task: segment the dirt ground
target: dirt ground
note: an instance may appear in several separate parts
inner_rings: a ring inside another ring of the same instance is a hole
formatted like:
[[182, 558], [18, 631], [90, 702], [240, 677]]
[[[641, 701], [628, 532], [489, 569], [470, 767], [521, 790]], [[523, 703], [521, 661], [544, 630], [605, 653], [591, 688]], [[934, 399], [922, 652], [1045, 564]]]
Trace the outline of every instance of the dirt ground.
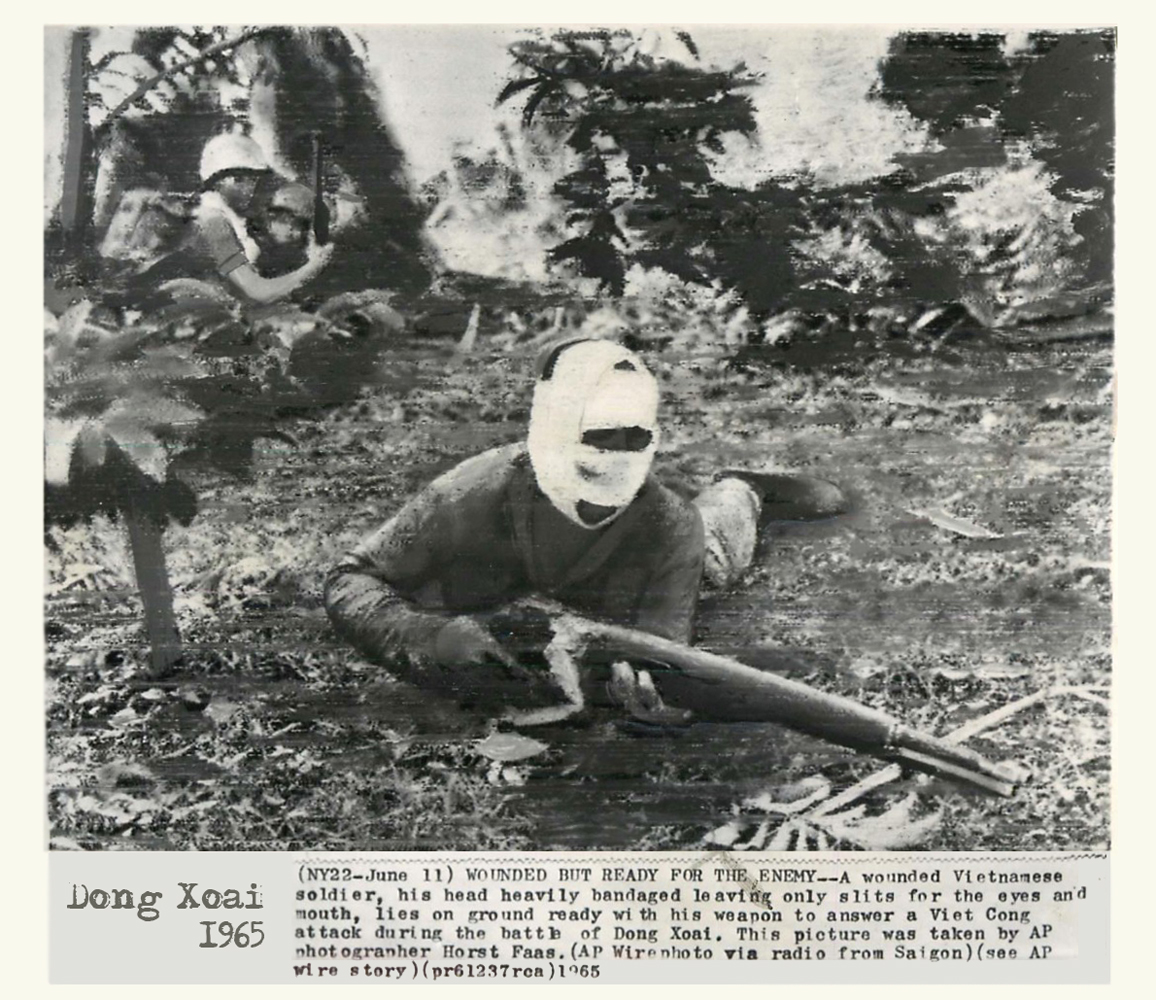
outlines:
[[965, 343], [812, 368], [783, 351], [650, 355], [666, 394], [660, 476], [688, 496], [726, 466], [779, 467], [831, 478], [855, 498], [851, 515], [818, 525], [771, 525], [743, 585], [702, 601], [696, 643], [758, 659], [760, 649], [789, 649], [801, 679], [860, 699], [941, 736], [1037, 692], [1041, 697], [966, 742], [992, 758], [1021, 763], [1033, 777], [1012, 800], [968, 793], [945, 781], [903, 775], [824, 813], [838, 794], [887, 765], [772, 725], [695, 725], [677, 735], [638, 736], [610, 717], [485, 740], [494, 724], [398, 682], [342, 646], [329, 628], [320, 601], [321, 579], [343, 549], [386, 518], [423, 483], [478, 450], [519, 439], [525, 430], [530, 393], [528, 352], [402, 347], [386, 356], [380, 383], [360, 401], [288, 426], [297, 444], [266, 440], [252, 481], [201, 480], [202, 511], [190, 526], [165, 533], [186, 654], [178, 673], [158, 683], [146, 677], [140, 613], [122, 529], [108, 522], [51, 532], [47, 564], [48, 809], [53, 846], [64, 849], [661, 849], [703, 844], [752, 849], [897, 848], [964, 850], [1093, 849], [1108, 845], [1109, 794], [1111, 345], [1101, 342], [1013, 350]]

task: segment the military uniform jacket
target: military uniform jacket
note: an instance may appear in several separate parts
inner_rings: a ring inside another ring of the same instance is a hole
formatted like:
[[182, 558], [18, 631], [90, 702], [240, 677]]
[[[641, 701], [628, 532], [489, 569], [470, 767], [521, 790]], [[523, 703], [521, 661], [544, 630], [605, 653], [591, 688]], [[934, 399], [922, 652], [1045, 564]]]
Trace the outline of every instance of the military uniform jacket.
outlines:
[[431, 660], [436, 634], [449, 616], [497, 610], [515, 599], [533, 595], [550, 597], [582, 615], [634, 627], [676, 640], [688, 642], [700, 585], [704, 553], [703, 527], [697, 510], [650, 477], [627, 509], [605, 528], [587, 530], [565, 519], [539, 491], [523, 444], [486, 451], [442, 475], [346, 556], [326, 581], [326, 606], [335, 628], [369, 658], [392, 664], [400, 660], [418, 667]]

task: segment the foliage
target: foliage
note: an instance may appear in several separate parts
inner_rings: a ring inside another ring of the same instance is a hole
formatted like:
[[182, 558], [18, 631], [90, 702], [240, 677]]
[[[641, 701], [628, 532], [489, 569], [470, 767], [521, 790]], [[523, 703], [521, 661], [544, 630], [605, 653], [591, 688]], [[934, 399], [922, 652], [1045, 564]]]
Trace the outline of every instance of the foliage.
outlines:
[[922, 152], [896, 155], [897, 173], [881, 181], [808, 192], [806, 199], [806, 239], [795, 244], [800, 253], [799, 292], [790, 299], [794, 308], [884, 308], [910, 328], [952, 304], [965, 306], [967, 321], [989, 327], [1010, 327], [1026, 319], [1096, 309], [1102, 302], [1111, 226], [1104, 204], [1111, 194], [1111, 41], [1092, 33], [1033, 33], [1025, 50], [1009, 55], [1002, 34], [915, 33], [897, 34], [882, 65], [877, 97], [903, 106], [929, 128], [934, 144]]
[[1067, 256], [1078, 239], [1072, 225], [1073, 207], [1060, 201], [1048, 190], [1048, 180], [1037, 163], [957, 172], [913, 191], [897, 185], [880, 189], [862, 185], [816, 193], [806, 197], [806, 234], [795, 242], [798, 285], [786, 301], [798, 310], [867, 314], [882, 310], [897, 324], [917, 331], [933, 315], [952, 305], [965, 307], [967, 320], [988, 327], [1012, 326], [1025, 306], [1056, 297], [1077, 278]]
[[760, 329], [739, 294], [716, 281], [709, 286], [680, 280], [663, 269], [644, 269], [634, 264], [627, 273], [623, 298], [614, 307], [599, 303], [583, 311], [582, 318], [574, 321], [586, 333], [652, 349], [670, 348], [680, 351], [728, 351], [758, 339]]
[[58, 317], [46, 312], [47, 427], [46, 476], [49, 486], [50, 520], [126, 509], [130, 500], [159, 504], [155, 514], [187, 522], [196, 506], [175, 467], [208, 466], [234, 475], [249, 472], [256, 439], [284, 437], [278, 421], [287, 413], [307, 411], [356, 397], [365, 384], [374, 380], [382, 347], [404, 322], [388, 304], [389, 296], [370, 291], [335, 297], [314, 313], [287, 304], [246, 311], [228, 297], [182, 296], [174, 286], [174, 297], [161, 296], [149, 306], [149, 316], [113, 309], [82, 298]]
[[[892, 333], [967, 323], [995, 327], [1100, 308], [1110, 274], [1111, 120], [1111, 35], [1035, 33], [1015, 52], [1003, 35], [912, 32], [895, 35], [872, 98], [902, 106], [929, 129], [925, 150], [897, 153], [891, 175], [849, 184], [821, 184], [806, 176], [772, 177], [748, 190], [718, 182], [710, 169], [723, 145], [756, 135], [750, 87], [757, 81], [740, 66], [726, 72], [692, 64], [698, 53], [687, 35], [680, 60], [652, 55], [643, 35], [603, 32], [564, 32], [511, 45], [516, 70], [497, 100], [525, 99], [521, 122], [533, 134], [553, 136], [579, 157], [579, 166], [558, 180], [554, 192], [565, 202], [571, 237], [552, 246], [549, 256], [619, 297], [626, 292], [626, 274], [633, 265], [738, 295], [758, 327], [797, 330], [834, 318], [839, 324], [884, 324]], [[773, 321], [788, 314], [806, 318], [803, 325]]]
[[492, 147], [479, 149], [463, 147], [455, 150], [450, 167], [422, 184], [421, 201], [427, 206], [426, 231], [436, 244], [444, 271], [465, 272], [508, 280], [548, 282], [547, 249], [565, 238], [565, 208], [553, 192], [554, 182], [574, 155], [558, 138], [541, 133], [514, 133], [502, 123]]
[[292, 440], [277, 426], [287, 413], [350, 399], [374, 373], [382, 326], [395, 331], [397, 314], [365, 293], [330, 302], [323, 316], [285, 307], [246, 317], [228, 300], [178, 297], [152, 309], [150, 318], [80, 300], [58, 317], [48, 312], [45, 485], [46, 524], [65, 526], [101, 515], [125, 521], [131, 543], [134, 574], [149, 637], [152, 677], [165, 676], [180, 655], [171, 585], [161, 531], [170, 520], [188, 525], [199, 507], [189, 476], [209, 467], [239, 477], [251, 472], [257, 438]]
[[1054, 179], [1051, 190], [1060, 198], [1075, 203], [1079, 208], [1073, 224], [1080, 241], [1077, 251], [1085, 282], [1095, 285], [1111, 282], [1113, 255], [1114, 145], [1114, 32], [1057, 34], [1053, 32], [1034, 32], [1028, 51], [1020, 57], [1023, 68], [1019, 93], [1001, 107], [1001, 121], [1008, 136], [1024, 136]]
[[[754, 82], [741, 65], [727, 71], [713, 71], [650, 55], [629, 31], [559, 32], [548, 40], [540, 38], [516, 42], [509, 49], [520, 71], [500, 92], [497, 103], [525, 94], [522, 122], [527, 128], [540, 120], [550, 131], [565, 128], [565, 144], [578, 156], [578, 166], [557, 182], [555, 192], [568, 206], [567, 223], [576, 234], [549, 250], [552, 261], [571, 264], [580, 275], [591, 277], [616, 296], [623, 294], [628, 266], [661, 267], [686, 280], [709, 283], [714, 273], [713, 234], [717, 232], [714, 202], [724, 192], [711, 176], [705, 150], [722, 152], [722, 137], [728, 133], [749, 134], [755, 127], [750, 99], [737, 91]], [[697, 56], [692, 40], [682, 35], [686, 54]], [[686, 252], [701, 245], [701, 253]]]
[[222, 26], [194, 26], [190, 27], [149, 27], [134, 31], [130, 51], [110, 50], [92, 62], [87, 81], [90, 123], [101, 137], [122, 119], [138, 119], [153, 113], [169, 113], [181, 96], [191, 97], [208, 77], [216, 75], [223, 81], [239, 88], [247, 84], [245, 67], [238, 57], [238, 49], [262, 29], [232, 29]]
[[[1046, 254], [1073, 257], [1076, 264], [1057, 287], [1094, 286], [1110, 281], [1114, 144], [1113, 89], [1114, 32], [1075, 31], [1062, 34], [1035, 30], [1019, 50], [1011, 50], [1005, 36], [992, 34], [906, 33], [896, 36], [882, 69], [880, 97], [906, 106], [912, 114], [928, 123], [941, 146], [940, 154], [928, 154], [906, 161], [918, 178], [930, 166], [939, 177], [968, 167], [991, 171], [1009, 161], [1014, 173], [1024, 171], [1043, 182], [1036, 203], [1044, 192], [1066, 217], [1060, 225], [1053, 216], [1048, 232], [1041, 232], [1044, 225], [1008, 220], [987, 230], [1020, 253], [1024, 242], [1044, 236]], [[1005, 268], [1015, 269], [1011, 254], [1004, 254]], [[1028, 274], [1023, 282], [1030, 287], [1034, 276]], [[1003, 208], [1016, 204], [1009, 198]]]
[[195, 512], [195, 497], [179, 477], [173, 475], [169, 453], [186, 446], [203, 424], [206, 414], [189, 398], [207, 372], [194, 354], [195, 344], [159, 340], [150, 329], [132, 328], [117, 329], [111, 316], [100, 317], [90, 300], [81, 300], [57, 319], [48, 313], [46, 453], [45, 460], [47, 517], [49, 523], [66, 523], [101, 512], [114, 515], [134, 505], [159, 522], [171, 517], [186, 524]]

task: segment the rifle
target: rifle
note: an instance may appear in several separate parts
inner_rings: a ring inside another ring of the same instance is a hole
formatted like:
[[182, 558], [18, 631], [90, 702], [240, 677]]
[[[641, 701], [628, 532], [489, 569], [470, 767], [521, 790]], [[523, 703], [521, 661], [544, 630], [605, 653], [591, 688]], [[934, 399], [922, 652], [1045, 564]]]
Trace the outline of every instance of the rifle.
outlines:
[[329, 209], [324, 199], [323, 180], [323, 153], [320, 133], [314, 132], [312, 136], [312, 178], [314, 195], [313, 227], [315, 242], [319, 245], [326, 245], [329, 241]]
[[[555, 637], [574, 660], [586, 653], [601, 654], [609, 659], [644, 660], [663, 699], [678, 707], [692, 709], [697, 718], [707, 721], [775, 722], [837, 744], [931, 774], [941, 775], [1000, 796], [1011, 797], [1022, 778], [1019, 768], [990, 761], [974, 751], [909, 727], [894, 717], [843, 696], [823, 692], [797, 681], [758, 670], [734, 659], [629, 628], [591, 621], [566, 612], [554, 618]], [[553, 670], [558, 671], [557, 658], [551, 659]]]

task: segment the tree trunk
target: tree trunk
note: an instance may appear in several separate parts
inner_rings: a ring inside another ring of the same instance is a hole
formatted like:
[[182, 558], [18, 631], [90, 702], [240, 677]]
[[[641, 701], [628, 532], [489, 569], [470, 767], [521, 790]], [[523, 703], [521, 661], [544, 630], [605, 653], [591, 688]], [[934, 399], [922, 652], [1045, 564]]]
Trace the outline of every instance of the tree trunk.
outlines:
[[170, 673], [181, 654], [180, 641], [175, 618], [172, 589], [169, 579], [163, 546], [161, 525], [135, 506], [131, 505], [124, 514], [128, 529], [138, 589], [142, 600], [147, 634], [150, 646], [150, 677], [162, 677]]
[[83, 245], [92, 212], [92, 187], [91, 183], [92, 137], [87, 116], [87, 80], [89, 41], [89, 29], [81, 28], [73, 32], [70, 53], [67, 117], [67, 131], [61, 204], [61, 223], [69, 246], [77, 252]]

